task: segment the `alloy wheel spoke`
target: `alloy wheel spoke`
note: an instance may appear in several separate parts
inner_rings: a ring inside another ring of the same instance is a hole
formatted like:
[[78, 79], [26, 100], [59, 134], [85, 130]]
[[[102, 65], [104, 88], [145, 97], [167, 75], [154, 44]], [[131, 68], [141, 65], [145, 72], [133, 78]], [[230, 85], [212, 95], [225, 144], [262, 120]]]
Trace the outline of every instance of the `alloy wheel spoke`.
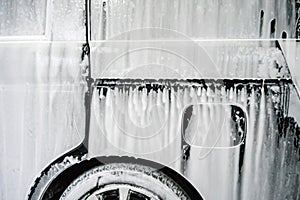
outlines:
[[122, 200], [128, 200], [129, 190], [129, 188], [123, 187], [121, 188], [119, 188], [119, 199]]

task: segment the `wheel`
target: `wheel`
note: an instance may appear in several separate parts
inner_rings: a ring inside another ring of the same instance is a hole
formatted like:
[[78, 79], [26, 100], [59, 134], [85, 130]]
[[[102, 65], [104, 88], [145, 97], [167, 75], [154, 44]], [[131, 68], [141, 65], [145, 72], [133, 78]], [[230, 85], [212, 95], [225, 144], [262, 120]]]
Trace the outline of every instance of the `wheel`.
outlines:
[[59, 196], [59, 199], [64, 200], [84, 199], [87, 200], [180, 200], [182, 199], [199, 200], [203, 199], [196, 189], [183, 177], [175, 171], [165, 166], [149, 161], [141, 159], [136, 159], [129, 157], [102, 157], [97, 159], [98, 163], [99, 164], [86, 170], [71, 181], [68, 181], [68, 185], [65, 185], [64, 188]]

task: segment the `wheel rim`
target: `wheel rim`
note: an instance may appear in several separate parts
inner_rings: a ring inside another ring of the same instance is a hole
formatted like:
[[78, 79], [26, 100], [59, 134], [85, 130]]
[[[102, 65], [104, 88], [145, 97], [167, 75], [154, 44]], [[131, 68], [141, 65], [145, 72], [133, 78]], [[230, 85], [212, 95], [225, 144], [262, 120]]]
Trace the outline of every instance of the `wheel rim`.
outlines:
[[144, 188], [131, 185], [127, 184], [110, 184], [112, 185], [107, 185], [97, 190], [91, 194], [87, 194], [82, 198], [80, 199], [93, 200], [135, 200], [139, 199], [140, 200], [161, 200], [161, 198], [160, 198], [152, 192]]

